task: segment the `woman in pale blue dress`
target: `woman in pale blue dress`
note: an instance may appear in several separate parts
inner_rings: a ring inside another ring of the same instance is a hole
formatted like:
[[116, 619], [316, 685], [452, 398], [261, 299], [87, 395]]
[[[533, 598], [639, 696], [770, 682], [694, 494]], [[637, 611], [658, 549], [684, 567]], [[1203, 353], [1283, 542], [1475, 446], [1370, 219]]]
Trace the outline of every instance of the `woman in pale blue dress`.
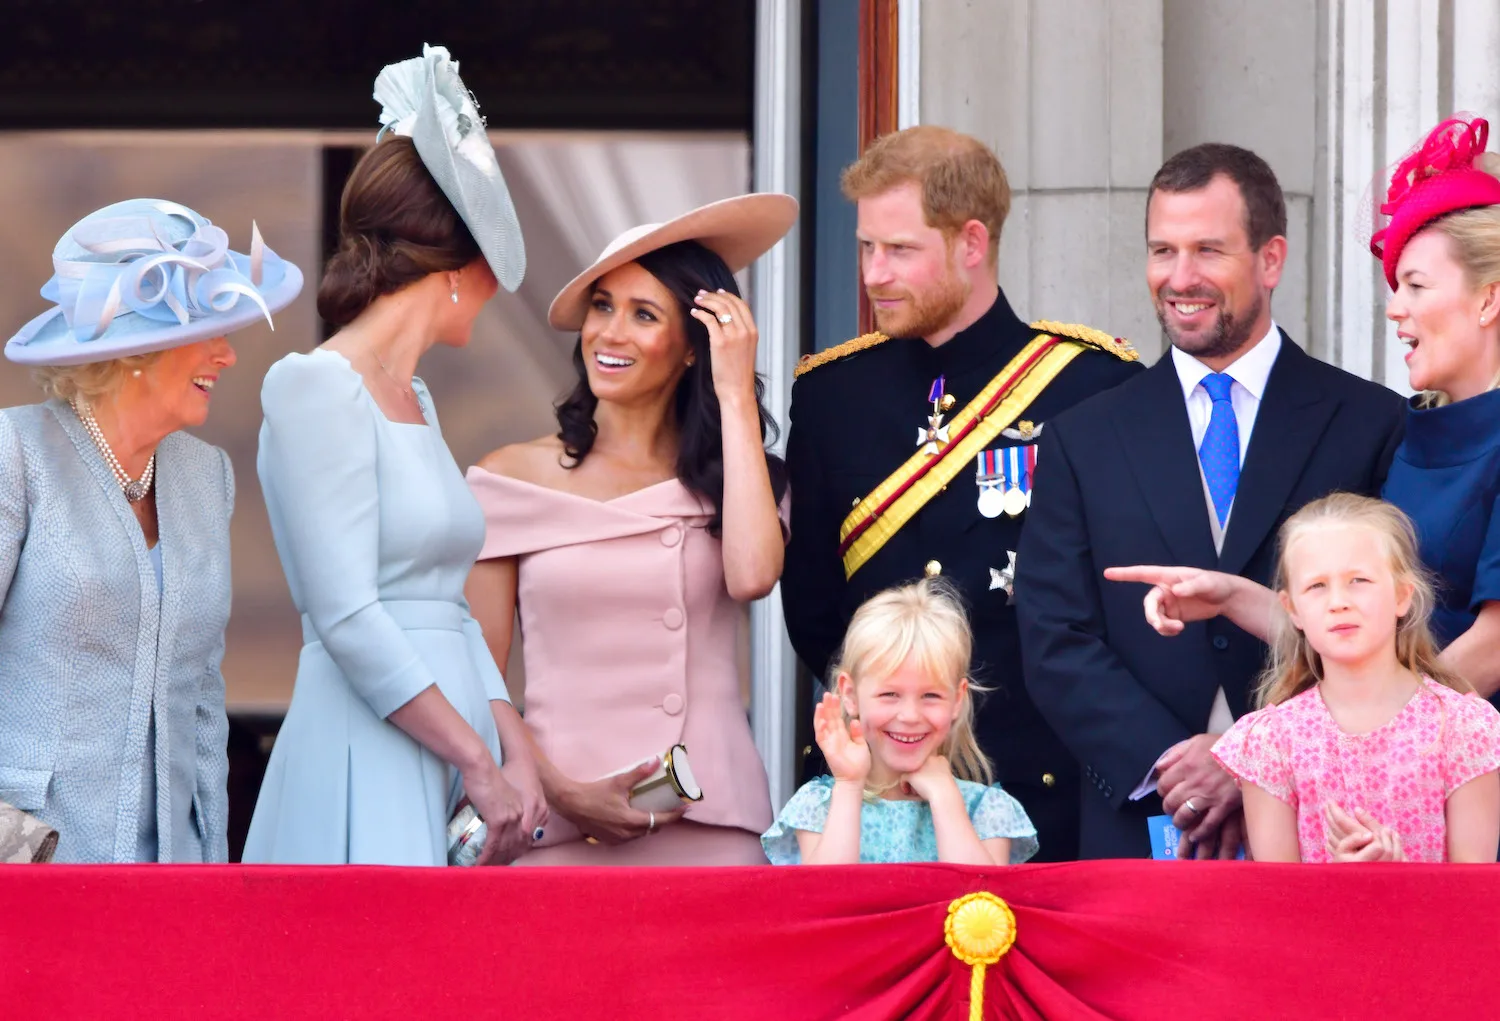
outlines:
[[287, 355], [265, 377], [258, 467], [278, 551], [303, 625], [304, 643], [291, 705], [270, 758], [244, 853], [245, 862], [444, 865], [447, 823], [466, 796], [489, 828], [479, 863], [508, 863], [541, 837], [547, 809], [519, 717], [463, 595], [463, 584], [484, 540], [484, 519], [441, 435], [430, 395], [413, 373], [420, 355], [436, 343], [463, 347], [479, 310], [503, 280], [513, 290], [524, 267], [519, 234], [497, 166], [475, 163], [481, 132], [444, 134], [438, 106], [457, 103], [447, 123], [480, 123], [445, 51], [428, 49], [424, 57], [385, 69], [377, 83], [377, 99], [386, 96], [382, 120], [393, 130], [356, 165], [343, 194], [340, 249], [330, 261], [318, 292], [319, 312], [341, 330], [317, 352]]

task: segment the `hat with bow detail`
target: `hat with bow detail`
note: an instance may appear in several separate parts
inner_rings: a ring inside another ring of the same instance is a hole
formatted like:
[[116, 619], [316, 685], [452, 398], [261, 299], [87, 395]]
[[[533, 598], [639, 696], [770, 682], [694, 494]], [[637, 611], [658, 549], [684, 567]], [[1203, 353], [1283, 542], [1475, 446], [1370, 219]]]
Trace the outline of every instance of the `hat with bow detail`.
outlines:
[[13, 362], [29, 365], [76, 365], [153, 352], [225, 335], [270, 316], [294, 300], [303, 285], [302, 271], [265, 246], [254, 223], [249, 255], [229, 250], [227, 233], [184, 205], [159, 199], [131, 199], [104, 207], [79, 221], [62, 236], [53, 251], [54, 275], [40, 291], [55, 306], [26, 324], [6, 343], [5, 356]]
[[1384, 203], [1379, 204], [1375, 230], [1369, 242], [1372, 253], [1381, 260], [1388, 285], [1397, 288], [1396, 269], [1403, 248], [1418, 231], [1442, 215], [1464, 209], [1500, 204], [1500, 179], [1474, 165], [1485, 149], [1490, 125], [1484, 118], [1460, 116], [1444, 121], [1430, 132], [1426, 139], [1397, 164], [1391, 174]]

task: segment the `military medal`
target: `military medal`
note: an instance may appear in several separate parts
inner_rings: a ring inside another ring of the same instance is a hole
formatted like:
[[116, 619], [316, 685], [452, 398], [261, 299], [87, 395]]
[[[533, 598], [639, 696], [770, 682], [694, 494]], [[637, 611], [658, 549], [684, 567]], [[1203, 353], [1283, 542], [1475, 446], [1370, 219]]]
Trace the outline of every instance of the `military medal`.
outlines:
[[980, 514], [987, 518], [996, 518], [1004, 508], [1004, 494], [1005, 478], [1000, 460], [1001, 450], [985, 450], [977, 454], [976, 475], [976, 483], [978, 490], [977, 508]]
[[1007, 427], [1000, 432], [1003, 437], [1014, 440], [1020, 443], [1030, 443], [1039, 437], [1043, 428], [1043, 424], [1036, 424], [1026, 420], [1019, 420], [1014, 427]]
[[934, 456], [940, 451], [939, 443], [949, 443], [949, 429], [942, 421], [944, 412], [955, 403], [951, 396], [945, 394], [945, 377], [941, 375], [932, 382], [928, 399], [932, 403], [933, 411], [926, 428], [919, 427], [917, 443], [927, 456]]
[[1037, 464], [1037, 446], [1034, 444], [1024, 447], [1024, 455], [1026, 460], [1025, 479], [1025, 488], [1027, 507], [1031, 506], [1036, 464]]
[[1008, 484], [1003, 497], [1003, 510], [1008, 516], [1017, 517], [1027, 509], [1027, 481], [1023, 476], [1025, 462], [1022, 456], [1022, 448], [1013, 446], [1002, 450], [1006, 460], [1006, 479]]

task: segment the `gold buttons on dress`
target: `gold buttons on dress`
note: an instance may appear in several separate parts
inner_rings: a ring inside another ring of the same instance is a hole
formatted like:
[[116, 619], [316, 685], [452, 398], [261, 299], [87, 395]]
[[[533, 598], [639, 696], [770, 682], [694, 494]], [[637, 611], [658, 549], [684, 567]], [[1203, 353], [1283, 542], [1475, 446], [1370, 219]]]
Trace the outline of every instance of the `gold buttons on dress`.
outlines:
[[930, 578], [939, 576], [942, 571], [942, 566], [940, 562], [936, 560], [931, 560], [926, 563], [924, 570], [925, 575]]
[[1043, 774], [1041, 779], [1044, 786], [1049, 787], [1049, 788], [1055, 786], [1056, 780], [1054, 774], [1048, 772]]

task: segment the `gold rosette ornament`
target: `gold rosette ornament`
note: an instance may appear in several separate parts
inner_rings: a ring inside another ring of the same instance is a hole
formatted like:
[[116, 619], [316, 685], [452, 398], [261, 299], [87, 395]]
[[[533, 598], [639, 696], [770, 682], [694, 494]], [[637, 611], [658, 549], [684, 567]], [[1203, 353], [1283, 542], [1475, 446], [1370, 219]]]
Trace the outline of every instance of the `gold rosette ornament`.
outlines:
[[950, 904], [944, 926], [945, 942], [957, 958], [972, 968], [971, 979], [969, 1021], [982, 1021], [984, 983], [987, 966], [997, 963], [1013, 946], [1016, 935], [1016, 921], [1013, 913], [1004, 900], [985, 890], [960, 897]]

